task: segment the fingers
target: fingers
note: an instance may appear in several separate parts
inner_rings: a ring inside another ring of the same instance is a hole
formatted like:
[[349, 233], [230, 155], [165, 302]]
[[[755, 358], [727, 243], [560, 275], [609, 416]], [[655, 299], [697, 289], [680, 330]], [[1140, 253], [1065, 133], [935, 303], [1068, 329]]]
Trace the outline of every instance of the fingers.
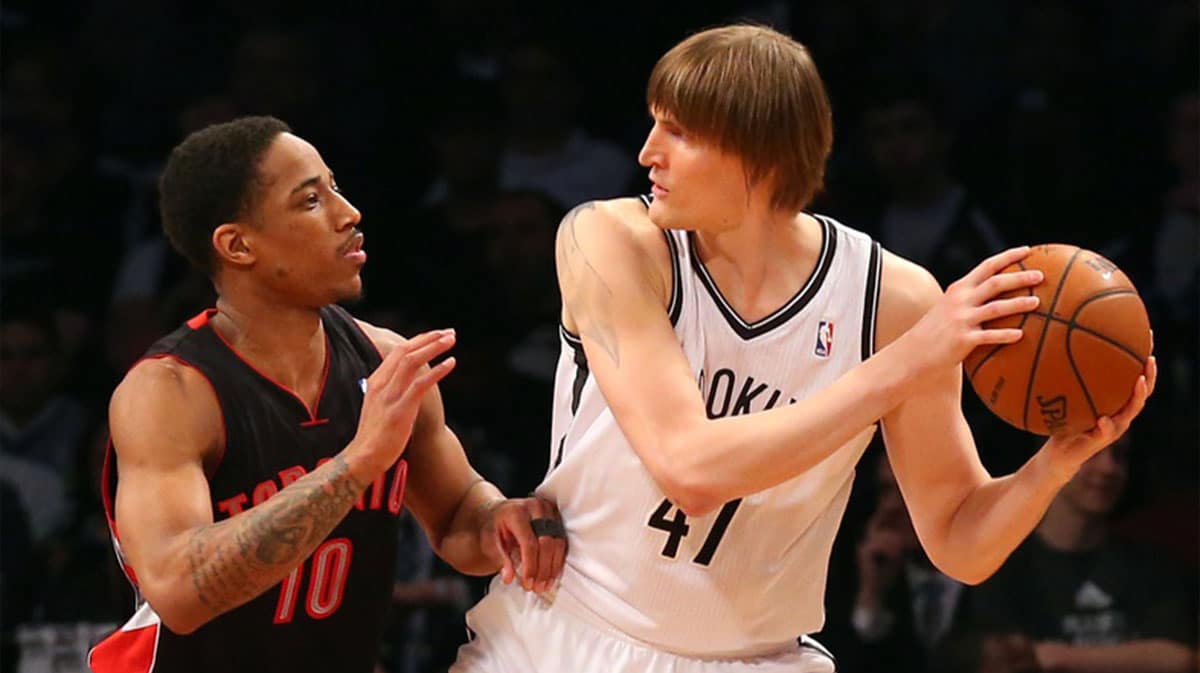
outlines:
[[1139, 377], [1130, 400], [1126, 404], [1111, 420], [1123, 432], [1131, 423], [1134, 418], [1144, 409], [1145, 403], [1149, 395], [1149, 384], [1145, 375]]
[[1041, 283], [1044, 279], [1043, 271], [1036, 270], [1030, 270], [999, 273], [985, 280], [976, 287], [976, 295], [978, 300], [982, 302], [1007, 292], [1035, 286]]
[[972, 342], [974, 345], [997, 344], [1011, 344], [1021, 340], [1023, 336], [1023, 330], [1016, 328], [1005, 328], [1003, 329], [982, 329], [977, 331]]
[[987, 302], [975, 310], [973, 321], [979, 324], [1005, 317], [1029, 312], [1037, 308], [1040, 302], [1038, 296], [1023, 296], [1006, 299], [1000, 299]]
[[533, 583], [535, 575], [539, 567], [539, 544], [528, 522], [530, 520], [526, 519], [514, 525], [503, 525], [498, 523], [498, 528], [504, 527], [510, 533], [520, 551], [520, 580], [523, 587], [527, 590], [533, 589]]
[[[566, 548], [566, 542], [565, 538], [548, 535], [539, 535], [538, 539], [539, 547], [539, 565], [535, 583], [538, 592], [544, 592], [550, 589], [561, 572], [565, 560]], [[537, 498], [545, 513], [536, 516], [561, 521], [561, 517], [556, 507], [548, 501]]]
[[417, 378], [406, 390], [404, 394], [406, 399], [421, 399], [435, 385], [447, 376], [456, 366], [456, 358], [449, 357], [421, 374]]
[[422, 333], [396, 346], [376, 369], [368, 379], [367, 394], [378, 395], [378, 391], [387, 389], [408, 356], [416, 349], [422, 348], [436, 342], [449, 334], [452, 338], [455, 330], [436, 330]]
[[[421, 344], [406, 344], [396, 348], [404, 350], [390, 371], [386, 373], [387, 378], [380, 385], [390, 390], [389, 398], [405, 395], [417, 380], [427, 384], [426, 389], [449, 373], [449, 369], [442, 369], [431, 381], [428, 379], [429, 371], [421, 371], [432, 359], [444, 353], [454, 345], [456, 337], [453, 330], [443, 330], [439, 337], [429, 340], [423, 339]], [[453, 368], [453, 362], [448, 365], [444, 362], [438, 364]]]
[[506, 584], [511, 584], [516, 575], [516, 568], [507, 549], [511, 546], [511, 541], [505, 532], [498, 529], [492, 539], [497, 551], [497, 556], [502, 559], [502, 563], [500, 574], [502, 581]]
[[1144, 376], [1147, 382], [1147, 396], [1153, 393], [1156, 385], [1158, 373], [1156, 356], [1151, 355], [1148, 359], [1145, 369]]
[[986, 259], [978, 265], [963, 278], [971, 287], [978, 286], [991, 277], [997, 274], [1010, 265], [1019, 262], [1029, 255], [1030, 249], [1027, 245], [1006, 250]]

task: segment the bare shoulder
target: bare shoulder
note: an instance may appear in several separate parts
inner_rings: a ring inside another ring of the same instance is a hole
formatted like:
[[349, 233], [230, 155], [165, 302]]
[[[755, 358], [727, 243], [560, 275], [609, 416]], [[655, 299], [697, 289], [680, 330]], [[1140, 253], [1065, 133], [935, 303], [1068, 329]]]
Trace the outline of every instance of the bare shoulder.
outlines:
[[224, 449], [224, 418], [211, 382], [196, 368], [171, 356], [142, 360], [128, 372], [112, 395], [109, 407], [110, 430], [118, 455], [127, 458], [148, 458], [147, 452], [158, 458], [188, 460], [203, 459], [207, 462]]
[[917, 264], [885, 250], [883, 254], [878, 313], [877, 350], [882, 348], [896, 339], [910, 328], [936, 303], [943, 293], [938, 282], [929, 271]]
[[363, 332], [379, 351], [382, 357], [385, 358], [399, 345], [405, 342], [405, 339], [397, 333], [391, 330], [373, 325], [365, 321], [355, 318], [355, 322]]
[[581, 236], [591, 239], [599, 237], [619, 242], [635, 242], [654, 236], [661, 239], [662, 235], [649, 219], [645, 206], [637, 198], [621, 198], [619, 199], [590, 201], [575, 206], [564, 216], [559, 229], [559, 241], [561, 246], [564, 237], [571, 236], [577, 239]]
[[611, 273], [631, 273], [647, 282], [666, 302], [665, 289], [670, 287], [670, 252], [663, 231], [650, 221], [645, 205], [635, 197], [588, 202], [575, 207], [562, 219], [556, 243], [560, 282], [569, 285], [587, 276], [589, 272], [606, 276]]

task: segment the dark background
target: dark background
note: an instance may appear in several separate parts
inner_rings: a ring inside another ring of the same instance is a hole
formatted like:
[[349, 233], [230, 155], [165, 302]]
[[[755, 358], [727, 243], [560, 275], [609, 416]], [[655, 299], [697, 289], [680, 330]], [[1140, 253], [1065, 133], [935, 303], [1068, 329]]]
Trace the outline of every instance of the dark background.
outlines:
[[[1191, 1], [814, 0], [807, 2], [347, 2], [113, 2], [8, 2], [0, 10], [3, 81], [0, 93], [0, 375], [4, 666], [15, 665], [14, 629], [20, 624], [122, 622], [130, 613], [131, 597], [114, 563], [98, 500], [97, 464], [104, 443], [106, 400], [122, 374], [148, 344], [212, 303], [211, 288], [162, 243], [154, 182], [167, 153], [189, 131], [242, 114], [276, 114], [319, 149], [351, 201], [363, 211], [369, 261], [359, 316], [406, 333], [432, 326], [457, 326], [459, 368], [444, 385], [448, 416], [480, 470], [514, 494], [530, 491], [545, 471], [558, 304], [551, 247], [557, 221], [577, 201], [640, 193], [649, 187], [635, 156], [648, 128], [644, 84], [657, 56], [696, 29], [740, 18], [771, 24], [809, 46], [832, 95], [837, 135], [825, 191], [811, 207], [900, 247], [903, 223], [944, 214], [937, 204], [955, 203], [952, 231], [930, 250], [911, 252], [946, 283], [1004, 244], [1067, 242], [1099, 251], [1117, 262], [1137, 284], [1152, 316], [1160, 370], [1159, 389], [1134, 429], [1133, 484], [1118, 514], [1132, 521], [1164, 503], [1184, 503], [1181, 517], [1130, 526], [1144, 539], [1197, 568], [1197, 219], [1200, 208], [1200, 99], [1197, 95], [1197, 6]], [[380, 658], [390, 670], [426, 670], [445, 660], [462, 637], [461, 612], [481, 587], [452, 578], [414, 537], [412, 563], [397, 569], [398, 580], [454, 596], [398, 600], [396, 624]], [[1012, 471], [1037, 447], [1034, 439], [1002, 427], [964, 393], [986, 464], [994, 473]], [[856, 534], [871, 499], [870, 485], [856, 491], [843, 536]], [[831, 587], [830, 608], [850, 599]]]

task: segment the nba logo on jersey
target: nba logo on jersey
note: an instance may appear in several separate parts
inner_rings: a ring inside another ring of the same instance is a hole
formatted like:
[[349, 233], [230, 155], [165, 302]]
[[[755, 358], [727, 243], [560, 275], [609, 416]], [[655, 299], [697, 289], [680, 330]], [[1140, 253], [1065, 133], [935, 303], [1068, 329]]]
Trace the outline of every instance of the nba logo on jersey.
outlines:
[[831, 321], [820, 321], [817, 331], [817, 337], [815, 349], [815, 355], [824, 358], [830, 357], [833, 345], [834, 323]]

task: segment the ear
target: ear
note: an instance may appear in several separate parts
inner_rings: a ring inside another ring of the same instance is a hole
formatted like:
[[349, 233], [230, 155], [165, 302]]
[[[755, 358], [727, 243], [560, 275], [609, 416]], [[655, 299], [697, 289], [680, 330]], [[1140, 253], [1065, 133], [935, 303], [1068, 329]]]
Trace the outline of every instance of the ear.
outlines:
[[215, 250], [216, 257], [225, 263], [235, 267], [247, 268], [256, 262], [256, 257], [249, 239], [245, 225], [237, 223], [225, 223], [218, 226], [213, 232], [211, 241]]

